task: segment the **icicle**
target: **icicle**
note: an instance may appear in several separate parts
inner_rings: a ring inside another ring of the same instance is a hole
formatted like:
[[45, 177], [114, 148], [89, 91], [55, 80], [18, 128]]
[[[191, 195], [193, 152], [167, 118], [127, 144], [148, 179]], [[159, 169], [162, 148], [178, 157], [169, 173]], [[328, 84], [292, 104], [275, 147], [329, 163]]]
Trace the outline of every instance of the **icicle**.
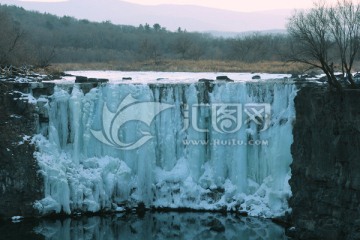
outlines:
[[[92, 90], [84, 95], [78, 85], [73, 86], [71, 93], [63, 87], [57, 86], [49, 104], [49, 123], [47, 136], [36, 136], [39, 151], [36, 155], [45, 180], [45, 197], [34, 205], [43, 213], [85, 211], [95, 212], [103, 209], [114, 210], [119, 205], [133, 206], [143, 201], [147, 206], [176, 208], [183, 207], [198, 209], [219, 209], [225, 207], [229, 210], [247, 210], [250, 215], [270, 217], [284, 214], [288, 209], [287, 200], [291, 193], [288, 181], [290, 175], [292, 132], [292, 122], [295, 116], [294, 101], [296, 90], [294, 85], [269, 81], [265, 83], [228, 83], [216, 85], [195, 84], [139, 85], [128, 84], [116, 85], [108, 84]], [[248, 117], [244, 110], [250, 103], [270, 105], [271, 113], [268, 129], [264, 130], [254, 120], [248, 121]], [[134, 116], [149, 116], [151, 121], [146, 122], [133, 119], [123, 122], [123, 115], [118, 114], [126, 111]], [[122, 149], [119, 144], [130, 145], [143, 137], [143, 144], [131, 150]], [[146, 108], [136, 104], [155, 103]], [[264, 143], [259, 145], [251, 145], [248, 141]], [[172, 107], [160, 109], [162, 103]], [[120, 122], [121, 126], [113, 127], [116, 121]], [[98, 140], [102, 134], [104, 140]]]

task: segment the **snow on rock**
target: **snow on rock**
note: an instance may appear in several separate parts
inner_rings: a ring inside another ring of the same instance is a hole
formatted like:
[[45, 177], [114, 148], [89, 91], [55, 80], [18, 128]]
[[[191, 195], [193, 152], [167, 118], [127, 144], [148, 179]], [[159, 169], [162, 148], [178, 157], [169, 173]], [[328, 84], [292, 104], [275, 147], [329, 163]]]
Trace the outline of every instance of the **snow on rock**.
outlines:
[[[221, 76], [227, 77], [237, 82], [252, 81], [253, 74], [261, 76], [261, 81], [266, 80], [274, 80], [272, 79], [284, 80], [284, 78], [290, 78], [292, 74], [287, 74], [251, 73], [208, 72], [156, 72], [148, 71], [150, 72], [129, 71], [131, 72], [125, 71], [70, 71], [65, 73], [71, 75], [68, 77], [63, 77], [62, 79], [51, 81], [54, 82], [64, 84], [68, 83], [73, 84], [76, 76], [85, 76], [89, 78], [104, 78], [109, 79], [109, 83], [142, 84], [147, 84], [151, 83], [156, 84], [162, 83], [173, 84], [196, 83], [200, 79], [205, 79], [214, 80]], [[127, 80], [131, 78], [131, 82]]]
[[14, 223], [18, 223], [22, 221], [24, 218], [23, 216], [13, 216], [12, 218], [11, 216], [11, 221]]
[[[95, 212], [104, 210], [121, 211], [127, 207], [133, 207], [142, 201], [147, 207], [168, 208], [186, 208], [212, 210], [246, 211], [253, 216], [273, 217], [283, 215], [288, 209], [287, 199], [292, 195], [289, 185], [291, 157], [290, 148], [292, 141], [292, 123], [295, 117], [294, 100], [297, 91], [294, 85], [268, 81], [264, 83], [227, 83], [214, 85], [209, 88], [204, 84], [175, 84], [167, 85], [125, 84], [119, 85], [109, 84], [100, 86], [84, 94], [78, 85], [68, 88], [55, 87], [55, 91], [48, 103], [49, 124], [40, 131], [45, 135], [36, 135], [32, 140], [37, 146], [38, 150], [35, 155], [40, 166], [45, 185], [45, 198], [34, 203], [34, 207], [44, 214], [64, 212], [68, 214], [80, 212]], [[242, 111], [247, 103], [268, 103], [271, 108], [271, 115], [265, 115], [263, 125], [256, 123], [256, 118], [249, 121], [246, 114], [234, 115], [234, 109], [230, 110], [223, 107], [223, 103], [232, 104]], [[147, 102], [166, 104], [172, 108], [159, 109], [165, 105], [154, 104], [142, 106]], [[233, 123], [242, 124], [237, 131], [230, 131]], [[131, 149], [124, 147], [136, 142], [142, 144]], [[150, 117], [150, 121], [135, 121], [145, 116]], [[130, 121], [123, 120], [129, 116], [136, 116]], [[265, 144], [255, 145], [255, 141]], [[127, 115], [120, 114], [127, 111]]]
[[26, 142], [30, 142], [31, 136], [25, 135], [23, 136], [23, 140], [18, 143], [18, 145], [21, 145], [25, 143]]

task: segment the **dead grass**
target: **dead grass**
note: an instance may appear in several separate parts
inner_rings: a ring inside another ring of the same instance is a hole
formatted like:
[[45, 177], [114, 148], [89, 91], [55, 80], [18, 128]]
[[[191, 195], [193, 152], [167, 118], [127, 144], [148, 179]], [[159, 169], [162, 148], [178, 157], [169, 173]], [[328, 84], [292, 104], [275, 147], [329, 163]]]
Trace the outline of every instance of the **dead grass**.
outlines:
[[99, 63], [68, 63], [54, 64], [46, 70], [49, 72], [56, 72], [76, 70], [111, 70], [134, 71], [161, 71], [184, 72], [255, 72], [278, 73], [292, 73], [296, 72], [300, 73], [305, 71], [307, 68], [303, 64], [279, 62], [277, 61], [268, 61], [253, 63], [248, 63], [236, 61], [224, 61], [202, 60], [197, 61], [189, 60], [167, 60], [157, 64], [151, 61], [137, 62], [121, 62]]

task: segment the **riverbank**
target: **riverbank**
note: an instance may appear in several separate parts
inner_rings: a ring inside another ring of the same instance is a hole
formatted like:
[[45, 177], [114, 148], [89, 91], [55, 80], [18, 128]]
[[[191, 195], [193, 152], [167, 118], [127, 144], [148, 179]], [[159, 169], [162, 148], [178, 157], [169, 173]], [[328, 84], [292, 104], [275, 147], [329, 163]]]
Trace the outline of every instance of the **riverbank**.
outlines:
[[55, 63], [44, 70], [48, 73], [81, 70], [107, 70], [130, 71], [157, 71], [180, 72], [255, 72], [278, 73], [302, 73], [306, 71], [307, 67], [301, 64], [275, 61], [269, 61], [250, 63], [235, 61], [223, 61], [201, 60], [196, 61], [192, 60], [164, 60], [160, 62], [149, 61], [135, 62], [130, 62], [88, 63]]

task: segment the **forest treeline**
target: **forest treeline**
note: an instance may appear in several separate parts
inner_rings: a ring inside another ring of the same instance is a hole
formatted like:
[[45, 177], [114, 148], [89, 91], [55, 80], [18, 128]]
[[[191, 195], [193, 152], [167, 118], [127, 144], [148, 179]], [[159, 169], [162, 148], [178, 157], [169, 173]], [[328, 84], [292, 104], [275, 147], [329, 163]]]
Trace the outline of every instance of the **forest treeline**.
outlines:
[[233, 38], [218, 38], [206, 33], [188, 32], [180, 27], [175, 31], [169, 31], [159, 24], [150, 25], [145, 23], [139, 26], [116, 25], [108, 21], [99, 23], [86, 20], [80, 20], [67, 16], [60, 17], [50, 14], [28, 11], [20, 7], [0, 5], [0, 64], [13, 64], [17, 65], [30, 64], [39, 67], [45, 67], [53, 63], [79, 63], [135, 61], [152, 61], [159, 64], [165, 60], [181, 59], [194, 60], [236, 60], [251, 63], [261, 61], [282, 61], [280, 53], [286, 51], [287, 45], [287, 36], [279, 34], [275, 35], [269, 34], [251, 34], [246, 36]]

